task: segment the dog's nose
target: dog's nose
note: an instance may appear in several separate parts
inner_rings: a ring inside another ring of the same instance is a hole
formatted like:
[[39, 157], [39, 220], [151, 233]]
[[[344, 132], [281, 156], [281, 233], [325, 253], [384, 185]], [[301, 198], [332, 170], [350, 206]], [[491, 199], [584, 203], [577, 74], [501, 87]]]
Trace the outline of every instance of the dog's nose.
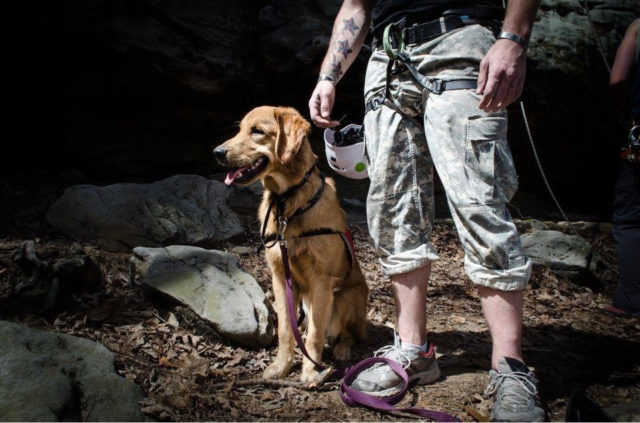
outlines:
[[218, 159], [224, 159], [227, 153], [226, 149], [221, 146], [217, 146], [213, 151], [214, 156]]

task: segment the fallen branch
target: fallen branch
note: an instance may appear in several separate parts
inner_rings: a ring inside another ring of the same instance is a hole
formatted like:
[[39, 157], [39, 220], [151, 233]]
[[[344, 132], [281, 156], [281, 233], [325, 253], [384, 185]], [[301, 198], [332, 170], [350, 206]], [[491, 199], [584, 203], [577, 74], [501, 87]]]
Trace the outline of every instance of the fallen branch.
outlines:
[[325, 383], [332, 373], [333, 368], [328, 368], [321, 372], [313, 383], [309, 385], [298, 381], [271, 379], [266, 379], [263, 377], [217, 383], [210, 386], [215, 389], [238, 387], [261, 385], [275, 387], [292, 387], [305, 390], [317, 390], [321, 388], [327, 388], [339, 385], [338, 381], [335, 382]]

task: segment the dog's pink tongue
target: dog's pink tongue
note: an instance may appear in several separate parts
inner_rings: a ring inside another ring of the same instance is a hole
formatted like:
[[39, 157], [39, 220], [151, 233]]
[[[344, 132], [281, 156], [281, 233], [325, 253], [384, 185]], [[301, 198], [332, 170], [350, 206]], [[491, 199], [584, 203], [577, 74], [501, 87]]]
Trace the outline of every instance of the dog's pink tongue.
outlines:
[[242, 168], [229, 172], [226, 176], [225, 181], [224, 181], [227, 186], [231, 185], [233, 182], [242, 171], [244, 169]]

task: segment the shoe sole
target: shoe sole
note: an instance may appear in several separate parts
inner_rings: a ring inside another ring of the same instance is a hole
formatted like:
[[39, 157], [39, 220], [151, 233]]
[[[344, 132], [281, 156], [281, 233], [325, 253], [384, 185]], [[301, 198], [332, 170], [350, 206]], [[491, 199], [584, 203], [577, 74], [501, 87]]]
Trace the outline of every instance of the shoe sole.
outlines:
[[[409, 385], [415, 384], [418, 385], [424, 385], [432, 383], [436, 381], [441, 377], [441, 373], [436, 361], [431, 369], [423, 372], [417, 373], [409, 377]], [[386, 397], [391, 396], [396, 394], [402, 390], [402, 382], [400, 384], [387, 389], [382, 391], [361, 391], [364, 393], [376, 397]]]

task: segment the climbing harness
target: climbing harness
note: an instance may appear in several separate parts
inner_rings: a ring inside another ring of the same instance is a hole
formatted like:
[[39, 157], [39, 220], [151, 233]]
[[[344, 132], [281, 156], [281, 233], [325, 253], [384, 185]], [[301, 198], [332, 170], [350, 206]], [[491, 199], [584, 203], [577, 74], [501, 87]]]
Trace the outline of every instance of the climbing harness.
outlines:
[[[405, 50], [406, 45], [419, 44], [464, 26], [477, 23], [476, 21], [468, 17], [452, 16], [445, 16], [436, 20], [421, 24], [414, 24], [408, 28], [404, 28], [406, 21], [405, 17], [396, 22], [389, 23], [385, 28], [382, 37], [382, 46], [389, 59], [384, 90], [373, 96], [366, 104], [365, 112], [376, 109], [383, 104], [395, 110], [408, 117], [391, 99], [390, 88], [391, 75], [403, 67], [407, 69], [416, 82], [433, 94], [440, 95], [447, 90], [477, 89], [477, 79], [458, 79], [446, 80], [425, 76], [420, 73]], [[409, 117], [416, 124], [415, 119]]]
[[[404, 50], [408, 42], [424, 41], [465, 25], [480, 23], [468, 17], [448, 16], [425, 24], [411, 26], [409, 32], [404, 26], [404, 20], [388, 24], [385, 28], [382, 39], [382, 47], [390, 60], [387, 66], [387, 75], [384, 90], [373, 96], [365, 105], [365, 113], [384, 105], [401, 114], [412, 122], [416, 128], [422, 130], [422, 125], [413, 117], [406, 114], [396, 103], [391, 100], [390, 87], [390, 77], [393, 73], [393, 68], [399, 64], [405, 66], [415, 80], [432, 94], [439, 95], [448, 90], [477, 89], [477, 80], [464, 79], [452, 80], [442, 80], [421, 75]], [[560, 213], [566, 221], [570, 222], [564, 210], [561, 206], [552, 189], [541, 164], [530, 129], [523, 101], [519, 102], [528, 137], [536, 162], [544, 183]], [[432, 22], [440, 22], [440, 27], [439, 31]]]

